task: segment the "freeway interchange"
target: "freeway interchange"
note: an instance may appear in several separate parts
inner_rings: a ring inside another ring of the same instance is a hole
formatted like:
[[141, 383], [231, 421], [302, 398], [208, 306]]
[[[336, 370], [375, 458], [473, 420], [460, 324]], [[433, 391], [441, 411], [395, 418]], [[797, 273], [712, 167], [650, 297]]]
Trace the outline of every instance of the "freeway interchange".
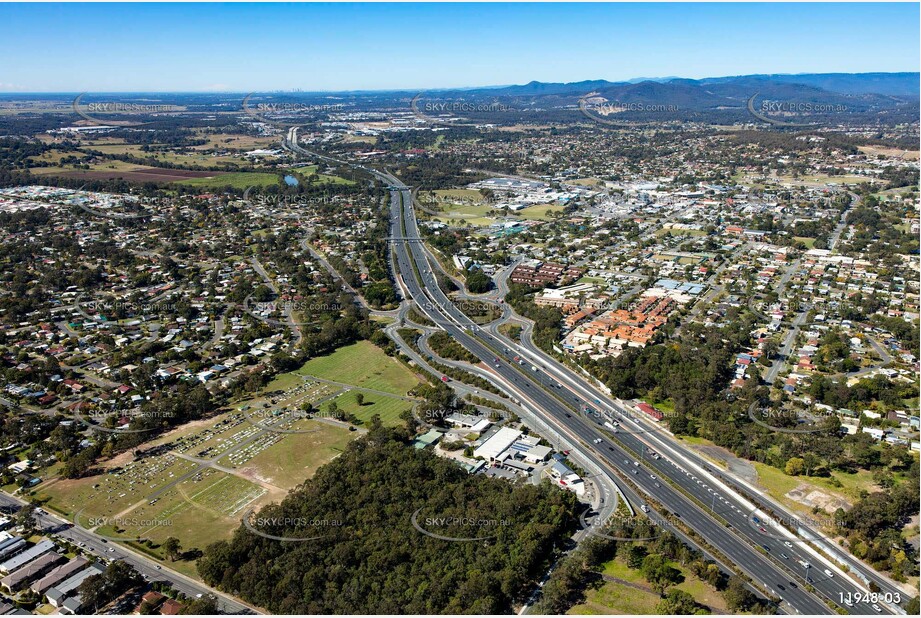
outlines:
[[[395, 277], [406, 299], [412, 300], [425, 315], [481, 361], [491, 382], [578, 447], [583, 456], [607, 473], [615, 471], [630, 482], [618, 481], [620, 493], [636, 506], [649, 501], [659, 505], [671, 519], [659, 517], [662, 526], [687, 539], [674, 522], [680, 521], [708, 544], [720, 562], [735, 564], [737, 570], [747, 575], [764, 594], [780, 600], [780, 609], [788, 613], [831, 614], [840, 609], [852, 614], [905, 613], [895, 604], [860, 602], [859, 597], [869, 591], [801, 537], [780, 525], [707, 464], [675, 443], [664, 430], [634, 416], [624, 404], [606, 395], [528, 342], [525, 347], [474, 323], [441, 289], [417, 228], [411, 191], [393, 175], [357, 165], [388, 185], [391, 192], [390, 217]], [[870, 577], [885, 593], [899, 590], [852, 558], [837, 558], [862, 574], [864, 582]], [[284, 145], [302, 154], [343, 163], [299, 148], [296, 129], [290, 132]], [[800, 526], [807, 536], [816, 534], [805, 525]]]

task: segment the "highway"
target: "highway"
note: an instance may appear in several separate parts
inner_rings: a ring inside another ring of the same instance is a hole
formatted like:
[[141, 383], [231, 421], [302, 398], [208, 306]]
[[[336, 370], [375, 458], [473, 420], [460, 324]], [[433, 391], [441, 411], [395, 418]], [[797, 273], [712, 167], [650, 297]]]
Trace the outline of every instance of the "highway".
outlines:
[[[856, 614], [876, 614], [868, 603], [845, 608], [841, 596], [864, 590], [833, 564], [824, 561], [816, 551], [784, 528], [761, 529], [749, 516], [757, 508], [709, 473], [686, 464], [679, 457], [655, 459], [644, 456], [657, 433], [641, 422], [631, 420], [631, 413], [620, 404], [579, 379], [574, 379], [552, 359], [521, 366], [513, 361], [514, 356], [530, 356], [510, 341], [478, 327], [455, 306], [440, 289], [421, 243], [409, 189], [393, 176], [363, 168], [391, 185], [391, 233], [401, 286], [431, 320], [479, 358], [494, 376], [494, 382], [560, 431], [581, 442], [594, 457], [632, 481], [643, 495], [650, 496], [670, 513], [676, 514], [686, 525], [772, 595], [782, 599], [786, 611], [807, 614], [833, 614], [826, 600]], [[624, 429], [613, 434], [602, 425], [615, 419]], [[632, 502], [644, 502], [625, 484], [624, 491]], [[664, 455], [672, 450], [658, 440], [655, 448]], [[587, 406], [608, 415], [584, 413]]]
[[[793, 611], [805, 614], [828, 614], [832, 612], [823, 602], [805, 590], [805, 582], [790, 586], [791, 578], [756, 548], [761, 544], [747, 523], [746, 511], [732, 512], [737, 523], [734, 530], [726, 527], [668, 483], [659, 481], [647, 466], [652, 461], [663, 478], [677, 476], [664, 460], [650, 460], [635, 466], [631, 463], [642, 458], [643, 445], [636, 435], [625, 435], [624, 446], [633, 449], [631, 453], [605, 436], [600, 427], [603, 422], [593, 423], [578, 413], [584, 401], [539, 369], [530, 375], [509, 360], [516, 354], [499, 339], [476, 326], [441, 291], [419, 242], [395, 242], [394, 246], [403, 283], [426, 315], [485, 363], [492, 366], [494, 373], [535, 410], [548, 415], [555, 424], [560, 424], [585, 445], [593, 444], [595, 453], [609, 466], [619, 470], [636, 484], [644, 494], [654, 497], [670, 514], [675, 514], [719, 552], [731, 559], [754, 580], [762, 583], [764, 589], [787, 602]], [[419, 237], [412, 208], [403, 208], [403, 203], [410, 204], [409, 190], [395, 191], [392, 200], [392, 236], [398, 239]], [[707, 504], [711, 496], [692, 481], [679, 479], [683, 489], [702, 496]], [[414, 264], [418, 266], [420, 279], [414, 275]], [[555, 389], [559, 392], [553, 396], [547, 389]], [[572, 403], [560, 401], [568, 396]], [[739, 536], [749, 536], [748, 543]]]

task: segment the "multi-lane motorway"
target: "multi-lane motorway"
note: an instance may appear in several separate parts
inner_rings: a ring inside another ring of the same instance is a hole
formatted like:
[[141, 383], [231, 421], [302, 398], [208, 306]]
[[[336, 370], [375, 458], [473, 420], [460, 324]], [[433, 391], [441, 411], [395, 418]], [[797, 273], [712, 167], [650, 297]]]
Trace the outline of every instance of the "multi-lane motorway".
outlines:
[[[563, 434], [581, 443], [590, 456], [610, 469], [617, 470], [643, 494], [681, 521], [770, 595], [781, 599], [784, 611], [806, 614], [833, 614], [828, 602], [854, 614], [889, 613], [890, 607], [845, 601], [850, 594], [867, 591], [797, 536], [773, 524], [748, 501], [724, 484], [713, 471], [677, 452], [646, 423], [632, 420], [630, 412], [582, 380], [574, 380], [554, 360], [545, 358], [521, 365], [512, 360], [522, 352], [514, 343], [473, 323], [441, 290], [420, 239], [409, 189], [393, 176], [364, 168], [391, 186], [391, 235], [401, 286], [430, 319], [481, 360], [493, 377], [493, 382]], [[621, 487], [629, 500], [639, 505], [645, 501], [626, 483]], [[664, 456], [658, 459], [644, 456], [652, 447]], [[615, 433], [603, 423], [613, 421], [621, 425]]]

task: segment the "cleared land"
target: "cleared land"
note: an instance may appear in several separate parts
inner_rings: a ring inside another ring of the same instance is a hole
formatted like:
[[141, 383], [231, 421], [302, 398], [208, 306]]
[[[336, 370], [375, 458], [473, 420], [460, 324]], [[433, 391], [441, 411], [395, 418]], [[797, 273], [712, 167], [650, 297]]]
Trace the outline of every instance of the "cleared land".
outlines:
[[340, 454], [350, 440], [357, 437], [358, 433], [349, 431], [346, 427], [320, 421], [301, 421], [298, 425], [299, 431], [309, 431], [310, 433], [291, 434], [237, 468], [244, 475], [251, 476], [287, 490], [292, 489], [312, 476], [318, 468]]
[[[339, 409], [346, 413], [355, 415], [363, 423], [367, 424], [375, 414], [379, 415], [383, 424], [387, 426], [395, 426], [403, 423], [400, 416], [403, 412], [412, 408], [413, 403], [399, 398], [389, 397], [375, 393], [363, 393], [364, 401], [362, 406], [358, 406], [356, 399], [356, 391], [349, 391], [330, 401], [335, 401]], [[328, 406], [323, 406], [324, 412]]]
[[294, 373], [307, 375], [397, 395], [405, 395], [411, 389], [418, 384], [418, 380], [409, 369], [387, 355], [375, 345], [365, 340], [354, 344], [344, 347], [329, 355], [312, 359]]
[[299, 167], [289, 169], [288, 172], [299, 175], [306, 179], [312, 176], [317, 176], [317, 183], [322, 184], [355, 185], [354, 181], [337, 176], [317, 173], [318, 166], [312, 165], [310, 166]]
[[[568, 613], [580, 615], [617, 614], [656, 614], [655, 608], [661, 599], [645, 580], [639, 570], [628, 567], [620, 558], [604, 563], [602, 573], [604, 581], [597, 589], [591, 589], [586, 592], [586, 601], [573, 607]], [[723, 598], [718, 592], [677, 563], [669, 564], [680, 571], [685, 580], [673, 587], [690, 593], [698, 603], [702, 604], [719, 613], [727, 613], [728, 609]]]

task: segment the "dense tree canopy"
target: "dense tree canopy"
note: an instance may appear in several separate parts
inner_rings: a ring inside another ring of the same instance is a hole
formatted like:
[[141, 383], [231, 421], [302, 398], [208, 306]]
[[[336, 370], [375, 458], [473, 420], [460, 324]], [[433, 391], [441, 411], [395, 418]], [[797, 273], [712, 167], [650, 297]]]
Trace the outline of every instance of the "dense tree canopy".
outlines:
[[[549, 486], [519, 485], [479, 475], [471, 475], [451, 462], [412, 448], [402, 441], [400, 431], [385, 429], [375, 423], [368, 435], [352, 443], [343, 455], [320, 469], [316, 476], [296, 489], [279, 505], [268, 505], [255, 516], [260, 530], [274, 536], [296, 538], [321, 537], [313, 541], [287, 542], [259, 536], [244, 526], [236, 531], [232, 540], [210, 545], [197, 565], [204, 581], [276, 613], [507, 613], [525, 597], [547, 566], [556, 546], [574, 530], [576, 501], [574, 495]], [[489, 537], [478, 541], [455, 542], [443, 540], [418, 532], [411, 521], [415, 512], [417, 524], [434, 533], [455, 538]], [[445, 517], [469, 518], [473, 523], [446, 527], [437, 519]], [[298, 526], [291, 523], [311, 522], [315, 525]]]

